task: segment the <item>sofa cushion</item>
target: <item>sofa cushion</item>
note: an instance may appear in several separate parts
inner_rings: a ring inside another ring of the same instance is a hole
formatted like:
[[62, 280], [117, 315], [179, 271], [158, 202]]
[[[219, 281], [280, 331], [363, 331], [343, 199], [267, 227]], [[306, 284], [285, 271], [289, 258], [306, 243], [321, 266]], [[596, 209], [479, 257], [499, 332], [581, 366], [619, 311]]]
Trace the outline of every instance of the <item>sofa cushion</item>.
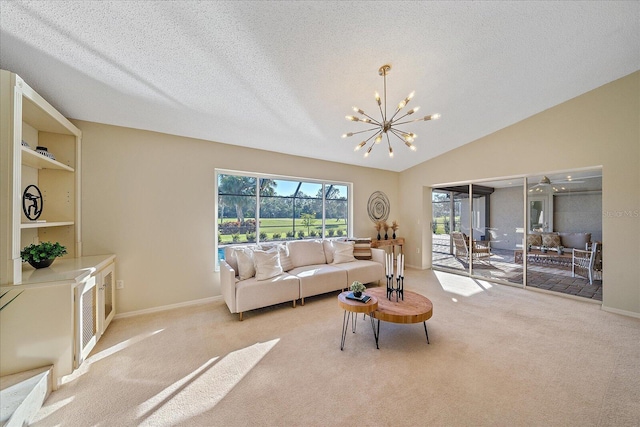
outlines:
[[303, 266], [321, 264], [326, 264], [326, 260], [322, 242], [318, 240], [301, 240], [299, 241], [292, 241], [287, 243], [290, 258], [294, 268]]
[[317, 295], [340, 289], [345, 289], [347, 286], [347, 272], [338, 266], [346, 264], [335, 265], [320, 264], [312, 265], [297, 267], [288, 273], [295, 275], [300, 281], [300, 297], [303, 298], [310, 296]]
[[565, 248], [585, 249], [587, 244], [591, 242], [591, 233], [577, 232], [572, 233], [566, 232], [561, 232], [557, 234], [559, 234], [561, 241], [562, 246], [567, 247]]
[[353, 254], [354, 250], [354, 242], [334, 242], [334, 246], [335, 250], [333, 254], [333, 259], [332, 263], [337, 264], [346, 263], [356, 261]]
[[556, 248], [561, 245], [560, 236], [556, 233], [542, 233], [542, 241], [543, 245], [548, 247], [551, 248]]
[[351, 285], [355, 280], [365, 284], [367, 283], [376, 282], [380, 280], [384, 280], [384, 266], [378, 262], [367, 260], [356, 260], [352, 262], [334, 265], [336, 267], [345, 270], [347, 274], [347, 285]]
[[263, 281], [259, 281], [254, 277], [237, 283], [236, 288], [236, 312], [242, 312], [285, 302], [299, 299], [299, 281], [297, 277], [284, 273], [275, 277]]
[[242, 247], [234, 249], [234, 254], [236, 261], [238, 269], [238, 275], [241, 280], [245, 280], [255, 276], [256, 271], [255, 270], [253, 256], [253, 249], [248, 247]]
[[253, 251], [253, 257], [255, 269], [255, 276], [256, 280], [261, 281], [275, 277], [283, 273], [278, 250], [275, 248], [268, 251], [258, 250]]
[[538, 234], [529, 234], [527, 237], [527, 245], [535, 246], [539, 247], [542, 246], [542, 236]]

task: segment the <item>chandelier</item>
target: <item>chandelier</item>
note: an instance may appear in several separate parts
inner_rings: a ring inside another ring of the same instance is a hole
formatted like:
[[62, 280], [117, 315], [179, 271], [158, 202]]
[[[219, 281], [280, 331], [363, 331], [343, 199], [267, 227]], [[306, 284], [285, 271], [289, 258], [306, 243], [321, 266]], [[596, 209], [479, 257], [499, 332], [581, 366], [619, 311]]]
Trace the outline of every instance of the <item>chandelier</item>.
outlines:
[[411, 120], [401, 121], [404, 118], [413, 114], [419, 110], [419, 107], [413, 108], [398, 116], [402, 109], [410, 102], [414, 95], [412, 91], [405, 99], [400, 102], [391, 116], [388, 116], [387, 111], [386, 77], [391, 69], [391, 65], [384, 65], [379, 68], [378, 74], [384, 78], [384, 90], [383, 94], [384, 98], [381, 100], [380, 95], [376, 91], [375, 98], [379, 108], [381, 116], [380, 120], [375, 119], [356, 106], [352, 109], [361, 116], [345, 116], [348, 121], [361, 122], [374, 125], [371, 128], [356, 132], [347, 133], [342, 135], [344, 139], [361, 133], [372, 132], [369, 136], [355, 147], [354, 151], [358, 151], [367, 145], [367, 143], [373, 139], [367, 151], [365, 152], [364, 157], [368, 157], [374, 146], [382, 141], [384, 133], [388, 146], [389, 156], [393, 158], [393, 150], [391, 145], [390, 134], [398, 138], [411, 150], [415, 151], [416, 147], [413, 143], [417, 136], [415, 133], [405, 131], [398, 128], [399, 125], [420, 121], [426, 121], [438, 119], [441, 114], [434, 114]]

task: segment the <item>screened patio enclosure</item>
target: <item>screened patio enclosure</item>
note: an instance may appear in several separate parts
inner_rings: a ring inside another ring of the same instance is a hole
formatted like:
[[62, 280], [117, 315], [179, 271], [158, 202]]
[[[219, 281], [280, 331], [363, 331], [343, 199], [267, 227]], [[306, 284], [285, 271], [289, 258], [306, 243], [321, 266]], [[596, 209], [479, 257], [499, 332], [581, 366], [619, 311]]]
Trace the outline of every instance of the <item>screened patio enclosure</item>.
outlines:
[[[602, 271], [603, 257], [601, 208], [602, 192], [602, 180], [600, 168], [570, 173], [558, 173], [501, 180], [485, 181], [465, 185], [436, 187], [432, 191], [432, 264], [433, 268], [516, 286], [523, 286], [568, 294], [598, 301], [602, 301]], [[582, 255], [585, 248], [581, 238], [587, 238], [591, 243], [598, 242], [600, 249], [594, 254], [593, 277], [574, 268], [573, 251], [577, 250], [576, 255]], [[538, 243], [535, 239], [550, 238], [557, 234], [558, 243], [543, 253], [542, 247], [534, 244], [531, 248], [527, 243]], [[564, 240], [579, 247], [561, 247]], [[484, 255], [487, 247], [491, 255]]]

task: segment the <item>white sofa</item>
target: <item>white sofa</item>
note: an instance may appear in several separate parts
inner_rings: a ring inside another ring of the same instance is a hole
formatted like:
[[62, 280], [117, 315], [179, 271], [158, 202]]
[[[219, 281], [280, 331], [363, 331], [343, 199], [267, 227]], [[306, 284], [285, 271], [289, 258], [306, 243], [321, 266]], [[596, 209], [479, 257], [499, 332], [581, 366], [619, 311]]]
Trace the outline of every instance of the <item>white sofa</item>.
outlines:
[[[299, 298], [303, 306], [306, 297], [348, 288], [355, 280], [367, 284], [384, 280], [385, 251], [381, 249], [371, 248], [371, 260], [353, 258], [353, 242], [344, 242], [329, 240], [299, 240], [285, 243], [257, 246], [231, 246], [225, 248], [225, 260], [220, 262], [221, 292], [231, 313], [239, 313], [239, 319], [243, 320], [243, 312], [289, 301], [295, 306]], [[253, 263], [254, 275], [251, 274], [251, 259]]]

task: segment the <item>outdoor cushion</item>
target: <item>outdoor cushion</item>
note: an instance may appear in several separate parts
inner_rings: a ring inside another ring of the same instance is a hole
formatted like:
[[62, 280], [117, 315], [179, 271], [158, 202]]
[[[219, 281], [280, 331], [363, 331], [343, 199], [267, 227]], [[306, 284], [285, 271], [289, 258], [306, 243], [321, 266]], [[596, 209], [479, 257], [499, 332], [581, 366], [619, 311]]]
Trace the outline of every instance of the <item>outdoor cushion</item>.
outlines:
[[576, 232], [572, 233], [565, 233], [561, 232], [559, 235], [563, 246], [568, 248], [585, 249], [587, 244], [591, 242], [591, 233]]
[[560, 236], [556, 233], [543, 233], [542, 236], [542, 241], [543, 245], [548, 247], [551, 248], [556, 248], [561, 245], [561, 243]]
[[538, 234], [529, 234], [527, 237], [527, 245], [536, 246], [542, 246], [542, 236]]

